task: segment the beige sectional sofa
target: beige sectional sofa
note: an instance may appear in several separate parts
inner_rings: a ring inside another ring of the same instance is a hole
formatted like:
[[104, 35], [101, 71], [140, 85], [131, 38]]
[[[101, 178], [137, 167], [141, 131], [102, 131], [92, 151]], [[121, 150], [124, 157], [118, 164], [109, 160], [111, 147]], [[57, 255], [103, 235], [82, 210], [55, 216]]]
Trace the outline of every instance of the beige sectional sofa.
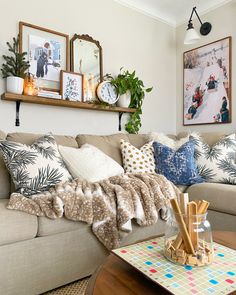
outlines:
[[[90, 275], [105, 258], [108, 252], [92, 233], [90, 227], [84, 223], [70, 221], [63, 218], [56, 220], [51, 220], [44, 217], [37, 217], [20, 212], [6, 209], [7, 202], [13, 187], [9, 175], [1, 158], [0, 159], [0, 295], [25, 295], [38, 294]], [[189, 192], [191, 198], [203, 198], [211, 202], [209, 213], [209, 217], [214, 229], [231, 230], [236, 230], [236, 187], [224, 184], [205, 183], [182, 188], [180, 190]], [[147, 142], [147, 136], [140, 135], [117, 134], [108, 136], [80, 135], [76, 137], [66, 136], [55, 136], [58, 144], [73, 147], [80, 147], [85, 142], [96, 146], [121, 164], [120, 146], [119, 142], [122, 137], [138, 148]], [[135, 242], [164, 232], [165, 222], [160, 219], [156, 225], [148, 227], [139, 227], [134, 224], [133, 232], [121, 241], [123, 245]], [[31, 145], [40, 135], [23, 133], [13, 133], [6, 135], [0, 131], [0, 140], [6, 139]], [[212, 144], [220, 138], [221, 134], [204, 134], [208, 143]], [[185, 136], [181, 134], [177, 137]]]

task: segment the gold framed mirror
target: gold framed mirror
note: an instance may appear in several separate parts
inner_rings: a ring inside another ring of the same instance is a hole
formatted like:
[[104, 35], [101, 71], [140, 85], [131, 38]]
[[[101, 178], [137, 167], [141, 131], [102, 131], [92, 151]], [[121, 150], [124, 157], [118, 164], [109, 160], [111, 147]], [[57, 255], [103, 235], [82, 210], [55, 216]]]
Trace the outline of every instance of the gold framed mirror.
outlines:
[[84, 97], [85, 101], [90, 100], [96, 98], [96, 90], [97, 86], [103, 79], [102, 56], [102, 48], [99, 41], [93, 39], [91, 36], [83, 34], [84, 35], [79, 35], [75, 34], [70, 42], [71, 54], [71, 71], [74, 72], [79, 73], [84, 75]]

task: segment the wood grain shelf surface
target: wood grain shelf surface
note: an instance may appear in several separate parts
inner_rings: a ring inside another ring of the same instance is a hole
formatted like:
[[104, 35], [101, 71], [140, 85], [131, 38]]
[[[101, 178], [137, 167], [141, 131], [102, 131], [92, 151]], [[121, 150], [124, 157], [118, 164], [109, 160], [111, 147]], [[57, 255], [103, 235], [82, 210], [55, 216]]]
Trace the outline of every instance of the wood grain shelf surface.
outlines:
[[107, 106], [90, 103], [82, 102], [67, 101], [67, 100], [49, 98], [36, 96], [22, 95], [10, 93], [3, 93], [1, 97], [2, 100], [11, 101], [16, 101], [28, 103], [41, 104], [46, 105], [59, 106], [73, 108], [85, 109], [89, 110], [104, 111], [112, 112], [125, 113], [133, 113], [137, 110], [135, 109], [129, 108], [125, 108], [113, 106]]

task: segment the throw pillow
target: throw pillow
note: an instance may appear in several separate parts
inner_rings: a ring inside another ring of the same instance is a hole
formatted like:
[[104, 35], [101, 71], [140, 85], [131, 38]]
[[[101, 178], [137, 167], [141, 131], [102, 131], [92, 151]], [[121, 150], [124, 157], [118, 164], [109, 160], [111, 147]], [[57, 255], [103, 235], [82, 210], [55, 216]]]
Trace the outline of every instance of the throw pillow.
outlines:
[[190, 140], [181, 146], [178, 150], [174, 150], [160, 143], [156, 142], [153, 143], [155, 159], [156, 163], [156, 172], [165, 176], [168, 180], [172, 181], [175, 185], [191, 185], [197, 183], [203, 182], [203, 179], [199, 176], [194, 157], [194, 142]]
[[236, 184], [236, 166], [235, 162], [236, 148], [236, 139], [235, 134], [228, 135], [223, 138], [218, 142], [211, 147], [205, 142], [203, 140], [200, 135], [195, 134], [191, 135], [191, 139], [195, 141], [195, 157], [198, 169], [201, 176], [208, 182], [214, 182], [223, 183]]
[[71, 174], [75, 178], [79, 177], [88, 181], [94, 182], [98, 181], [114, 176], [119, 175], [124, 173], [124, 169], [114, 160], [100, 150], [94, 146], [89, 144], [85, 144], [78, 148], [72, 148], [63, 146], [59, 146], [59, 150], [65, 163], [66, 163], [67, 167]]
[[121, 150], [123, 162], [123, 166], [126, 173], [155, 173], [155, 163], [152, 142], [146, 144], [139, 149], [135, 147], [127, 141], [121, 140], [120, 142], [121, 146]]
[[23, 144], [10, 141], [0, 141], [0, 149], [5, 163], [11, 175], [13, 181], [15, 185], [16, 191], [27, 196], [45, 191], [59, 182], [63, 182], [71, 179], [71, 176], [66, 168], [58, 150], [56, 142], [53, 136], [49, 134], [40, 138], [30, 146]]
[[175, 150], [179, 149], [182, 145], [189, 141], [189, 135], [178, 140], [177, 139], [173, 139], [166, 135], [162, 133], [152, 132], [149, 135], [149, 140], [151, 141], [158, 142], [164, 145], [169, 147], [170, 148]]

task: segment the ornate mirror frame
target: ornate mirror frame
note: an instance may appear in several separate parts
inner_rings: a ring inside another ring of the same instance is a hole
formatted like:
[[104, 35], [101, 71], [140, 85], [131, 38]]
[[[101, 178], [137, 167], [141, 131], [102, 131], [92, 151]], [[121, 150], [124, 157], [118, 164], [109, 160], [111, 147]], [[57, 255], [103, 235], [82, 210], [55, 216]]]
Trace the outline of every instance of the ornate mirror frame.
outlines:
[[71, 71], [73, 72], [75, 71], [74, 62], [74, 41], [78, 39], [83, 40], [94, 43], [98, 47], [99, 51], [99, 58], [100, 76], [100, 82], [104, 81], [103, 80], [103, 70], [102, 53], [102, 48], [99, 42], [100, 41], [95, 40], [90, 36], [86, 34], [78, 35], [79, 34], [74, 34], [74, 35], [70, 41], [70, 53], [71, 61], [70, 59]]

